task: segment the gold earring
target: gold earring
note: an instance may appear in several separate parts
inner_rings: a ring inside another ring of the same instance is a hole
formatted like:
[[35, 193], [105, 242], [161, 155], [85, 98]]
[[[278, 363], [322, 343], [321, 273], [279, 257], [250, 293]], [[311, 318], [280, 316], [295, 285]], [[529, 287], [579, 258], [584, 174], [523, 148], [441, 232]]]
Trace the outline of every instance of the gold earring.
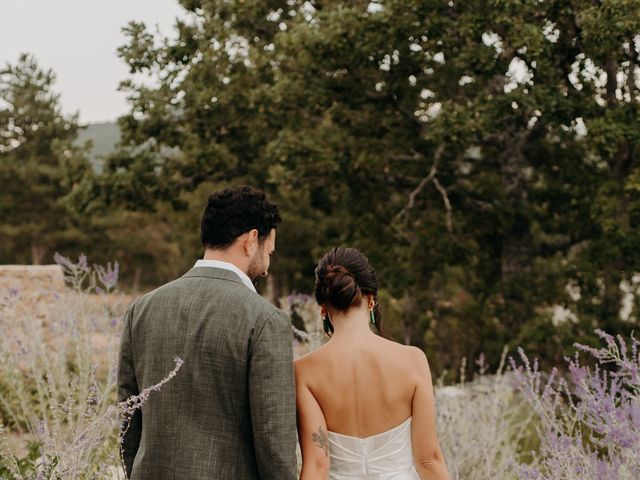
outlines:
[[330, 337], [332, 336], [334, 330], [331, 321], [329, 314], [325, 311], [323, 315], [322, 316], [323, 325], [323, 329], [326, 335]]
[[375, 314], [374, 313], [375, 305], [376, 304], [372, 296], [371, 298], [368, 305], [370, 312], [370, 321], [371, 325], [376, 326]]

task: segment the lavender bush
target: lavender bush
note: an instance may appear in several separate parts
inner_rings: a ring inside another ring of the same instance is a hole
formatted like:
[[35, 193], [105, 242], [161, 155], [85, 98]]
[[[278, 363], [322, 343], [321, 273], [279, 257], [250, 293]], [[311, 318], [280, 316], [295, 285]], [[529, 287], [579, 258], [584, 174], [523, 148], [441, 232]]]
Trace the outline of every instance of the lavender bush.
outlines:
[[119, 479], [125, 477], [120, 465], [120, 451], [118, 447], [122, 416], [129, 416], [155, 391], [176, 374], [182, 363], [176, 358], [176, 367], [165, 380], [118, 405], [116, 401], [116, 368], [122, 315], [130, 298], [114, 292], [118, 275], [118, 265], [89, 266], [84, 255], [76, 263], [56, 254], [56, 260], [63, 270], [70, 289], [10, 290], [0, 301], [0, 477], [18, 479]]
[[[601, 480], [640, 479], [640, 360], [638, 351], [639, 341], [633, 337], [628, 342], [620, 336], [614, 337], [600, 330], [595, 330], [605, 345], [598, 348], [577, 344], [578, 352], [574, 358], [568, 359], [568, 376], [564, 379], [555, 368], [548, 377], [540, 372], [536, 360], [532, 363], [521, 349], [519, 365], [512, 358], [512, 364], [518, 386], [539, 421], [537, 429], [541, 444], [539, 450], [532, 453], [534, 464], [519, 464], [515, 469], [520, 480], [594, 479]], [[595, 363], [594, 367], [585, 366], [580, 357], [580, 352], [588, 354]]]
[[528, 454], [527, 447], [533, 447], [536, 443], [534, 416], [514, 384], [513, 373], [505, 370], [504, 353], [500, 366], [496, 374], [489, 374], [483, 357], [477, 360], [478, 372], [472, 381], [467, 382], [464, 376], [465, 364], [461, 369], [461, 380], [457, 385], [445, 386], [439, 381], [435, 388], [438, 435], [452, 480], [481, 480], [498, 479], [503, 480], [516, 479], [514, 465], [519, 461], [524, 461]]
[[[115, 379], [121, 320], [130, 298], [115, 292], [119, 265], [91, 266], [83, 256], [76, 263], [57, 255], [71, 289], [60, 290], [21, 291], [13, 287], [0, 296], [0, 478], [27, 479], [124, 479], [118, 444], [122, 417], [128, 417], [178, 372], [183, 362], [177, 358], [175, 368], [164, 380], [120, 404], [116, 404]], [[448, 386], [439, 381], [435, 388], [438, 431], [452, 480], [479, 480], [640, 479], [640, 363], [637, 340], [616, 337], [597, 331], [604, 344], [599, 349], [577, 344], [578, 355], [568, 360], [564, 377], [557, 369], [545, 375], [521, 350], [519, 362], [511, 358], [511, 369], [504, 368], [504, 358], [496, 374], [488, 374], [483, 358], [478, 361], [478, 374], [471, 380]], [[326, 340], [315, 301], [307, 295], [291, 295], [281, 303], [305, 330], [294, 329], [298, 355], [318, 347]], [[579, 354], [588, 354], [594, 367], [585, 365]]]

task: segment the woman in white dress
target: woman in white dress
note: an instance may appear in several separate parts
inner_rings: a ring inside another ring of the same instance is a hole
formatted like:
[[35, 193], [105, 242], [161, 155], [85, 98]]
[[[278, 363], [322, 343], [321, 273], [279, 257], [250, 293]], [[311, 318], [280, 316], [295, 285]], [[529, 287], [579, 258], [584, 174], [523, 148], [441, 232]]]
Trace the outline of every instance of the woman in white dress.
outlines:
[[421, 350], [384, 339], [373, 332], [370, 325], [380, 330], [380, 315], [377, 299], [377, 284], [374, 272], [365, 256], [356, 249], [338, 247], [323, 256], [316, 269], [315, 295], [320, 306], [326, 333], [332, 337], [325, 345], [295, 362], [299, 438], [303, 460], [301, 480], [333, 479], [422, 480], [448, 480], [448, 473], [436, 434], [434, 398], [430, 371], [425, 355]]

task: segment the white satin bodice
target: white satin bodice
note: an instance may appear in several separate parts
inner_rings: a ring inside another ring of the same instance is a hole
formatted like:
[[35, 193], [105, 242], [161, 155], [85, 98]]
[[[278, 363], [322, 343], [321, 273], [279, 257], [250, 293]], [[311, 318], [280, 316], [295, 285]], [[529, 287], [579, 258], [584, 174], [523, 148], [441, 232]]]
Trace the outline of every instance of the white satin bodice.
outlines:
[[420, 480], [414, 465], [411, 439], [411, 416], [404, 423], [383, 433], [364, 438], [353, 437], [328, 431], [330, 461], [329, 480], [357, 479], [380, 480]]

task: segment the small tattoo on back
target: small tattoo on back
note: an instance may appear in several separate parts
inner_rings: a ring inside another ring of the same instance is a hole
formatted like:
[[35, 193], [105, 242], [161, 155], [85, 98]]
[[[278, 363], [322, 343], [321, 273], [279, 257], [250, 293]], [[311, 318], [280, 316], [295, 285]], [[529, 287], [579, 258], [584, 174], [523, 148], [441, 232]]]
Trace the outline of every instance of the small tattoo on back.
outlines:
[[328, 436], [326, 431], [321, 427], [319, 427], [318, 432], [312, 433], [312, 441], [317, 445], [324, 450], [326, 456], [328, 457], [329, 455]]

